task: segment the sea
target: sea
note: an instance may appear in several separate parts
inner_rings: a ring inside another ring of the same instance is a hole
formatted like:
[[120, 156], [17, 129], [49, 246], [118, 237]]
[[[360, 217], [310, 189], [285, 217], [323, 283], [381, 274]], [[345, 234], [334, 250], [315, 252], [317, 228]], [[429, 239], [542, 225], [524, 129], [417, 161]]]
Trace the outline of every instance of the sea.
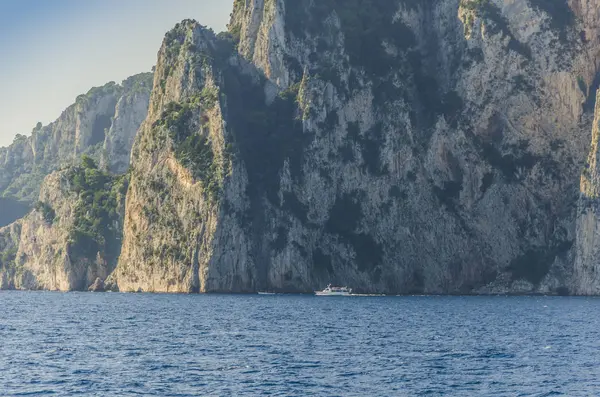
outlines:
[[572, 297], [451, 297], [429, 296], [377, 297], [324, 297], [293, 295], [197, 295], [25, 292], [0, 292], [0, 396], [386, 396], [600, 396], [600, 299]]

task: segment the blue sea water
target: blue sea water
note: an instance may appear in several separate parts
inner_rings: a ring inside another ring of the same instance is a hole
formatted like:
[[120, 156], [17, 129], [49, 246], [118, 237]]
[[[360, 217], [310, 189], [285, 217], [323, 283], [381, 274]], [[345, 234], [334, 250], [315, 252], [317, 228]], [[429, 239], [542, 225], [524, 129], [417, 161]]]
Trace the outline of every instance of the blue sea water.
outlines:
[[600, 299], [553, 297], [320, 297], [285, 295], [266, 296], [117, 294], [26, 292], [0, 292], [0, 396], [313, 396], [581, 396], [600, 395]]

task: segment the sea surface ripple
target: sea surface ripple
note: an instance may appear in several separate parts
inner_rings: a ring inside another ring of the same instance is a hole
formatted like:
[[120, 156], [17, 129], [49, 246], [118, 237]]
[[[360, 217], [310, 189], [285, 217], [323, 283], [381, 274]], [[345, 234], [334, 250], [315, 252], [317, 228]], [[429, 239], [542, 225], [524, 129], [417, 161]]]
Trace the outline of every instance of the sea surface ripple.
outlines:
[[323, 297], [284, 295], [181, 295], [24, 292], [0, 292], [0, 396], [409, 396], [581, 396], [600, 395], [600, 299], [556, 297]]

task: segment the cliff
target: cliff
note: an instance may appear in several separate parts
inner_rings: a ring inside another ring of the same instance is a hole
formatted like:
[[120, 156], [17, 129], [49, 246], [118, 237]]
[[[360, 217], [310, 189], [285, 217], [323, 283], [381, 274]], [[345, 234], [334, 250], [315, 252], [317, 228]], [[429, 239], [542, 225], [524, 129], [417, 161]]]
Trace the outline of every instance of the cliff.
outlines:
[[125, 195], [129, 176], [111, 176], [98, 169], [93, 161], [87, 156], [82, 166], [70, 167], [53, 173], [45, 178], [40, 191], [39, 200], [28, 215], [12, 225], [0, 230], [0, 248], [3, 252], [0, 269], [1, 289], [38, 289], [67, 291], [87, 289], [97, 278], [105, 279], [114, 270], [120, 249]]
[[133, 76], [122, 82], [123, 92], [115, 107], [115, 111], [111, 125], [105, 136], [101, 154], [100, 165], [104, 168], [115, 174], [123, 174], [129, 169], [130, 154], [137, 131], [147, 115], [150, 96], [153, 80], [153, 73], [145, 73], [139, 75]]
[[[78, 97], [76, 103], [65, 110], [57, 121], [45, 127], [38, 125], [30, 137], [18, 136], [10, 147], [0, 149], [0, 193], [6, 197], [0, 197], [0, 225], [8, 225], [0, 230], [0, 289], [84, 290], [97, 278], [106, 279], [115, 267], [120, 250], [125, 197], [129, 176], [125, 174], [128, 169], [130, 152], [137, 129], [146, 117], [152, 83], [152, 73], [145, 73], [128, 78], [120, 85], [110, 83]], [[101, 161], [103, 171], [97, 167], [96, 161]], [[84, 164], [78, 165], [83, 154]]]
[[151, 86], [152, 74], [144, 73], [125, 80], [122, 85], [110, 83], [102, 87], [92, 89], [86, 94], [79, 96], [74, 104], [67, 108], [56, 121], [47, 126], [37, 125], [29, 137], [18, 135], [9, 147], [0, 148], [0, 194], [6, 202], [14, 206], [25, 207], [26, 211], [16, 211], [12, 214], [0, 217], [1, 225], [6, 225], [21, 217], [31, 208], [31, 204], [37, 199], [40, 187], [45, 176], [62, 167], [76, 164], [82, 154], [88, 154], [98, 161], [102, 156], [102, 164], [112, 171], [121, 173], [126, 171], [131, 147], [135, 133], [146, 115]]
[[358, 291], [448, 293], [538, 292], [555, 294], [577, 289], [573, 275], [579, 178], [588, 150], [598, 71], [598, 5], [593, 2], [550, 3], [535, 1], [429, 1], [310, 2], [249, 0], [235, 2], [228, 34], [217, 37], [189, 20], [168, 34], [159, 55], [150, 112], [136, 140], [131, 188], [128, 194], [123, 251], [116, 273], [121, 289], [159, 291], [246, 291], [258, 289], [309, 291], [330, 282], [353, 285]]
[[14, 289], [14, 279], [17, 269], [15, 265], [15, 261], [21, 234], [21, 222], [16, 222], [7, 227], [0, 228], [0, 290], [10, 289]]
[[598, 163], [600, 130], [600, 91], [596, 100], [596, 107], [592, 133], [592, 138], [589, 155], [584, 166], [580, 182], [580, 196], [578, 204], [578, 210], [576, 228], [577, 238], [574, 277], [575, 293], [585, 295], [598, 295], [600, 291], [600, 276], [598, 266], [600, 262], [600, 242], [599, 237], [600, 217], [600, 197], [599, 193], [600, 185], [600, 164]]
[[[188, 19], [167, 34], [159, 53], [147, 115], [134, 139], [126, 202], [115, 200], [114, 228], [123, 223], [123, 239], [93, 239], [97, 244], [52, 284], [40, 264], [55, 263], [52, 269], [68, 268], [49, 258], [61, 249], [73, 249], [66, 236], [78, 223], [73, 204], [90, 196], [68, 186], [47, 190], [62, 194], [65, 209], [43, 189], [39, 199], [68, 220], [59, 227], [45, 225], [49, 237], [37, 248], [22, 237], [42, 223], [38, 209], [0, 234], [16, 285], [66, 289], [86, 289], [95, 276], [104, 279], [119, 259], [108, 283], [124, 291], [190, 292], [311, 291], [330, 283], [351, 285], [358, 292], [409, 293], [504, 293], [597, 294], [600, 288], [597, 270], [598, 115], [596, 93], [600, 84], [600, 0], [519, 0], [357, 1], [235, 0], [228, 33], [217, 34]], [[134, 135], [122, 132], [122, 125], [136, 125], [142, 112], [126, 98], [114, 106], [125, 124], [113, 123], [107, 135], [102, 164], [117, 173], [126, 170], [126, 156], [117, 149]], [[45, 185], [59, 186], [60, 173], [47, 178]], [[103, 228], [92, 220], [92, 233], [96, 238]], [[20, 233], [22, 241], [14, 254], [15, 235]], [[54, 244], [45, 258], [36, 253]], [[114, 241], [109, 250], [101, 242]]]
[[243, 230], [240, 220], [224, 208], [226, 202], [231, 207], [229, 211], [241, 211], [248, 206], [243, 192], [247, 185], [243, 163], [235, 161], [232, 149], [232, 138], [225, 124], [226, 100], [223, 90], [223, 77], [230, 68], [237, 70], [236, 66], [228, 64], [236, 61], [231, 47], [228, 52], [226, 45], [211, 32], [191, 21], [185, 21], [167, 34], [159, 55], [149, 113], [136, 138], [132, 154], [131, 182], [127, 198], [123, 247], [118, 267], [113, 276], [121, 291], [136, 290], [173, 292], [216, 291], [249, 291], [253, 289], [252, 263], [248, 257], [249, 237]]

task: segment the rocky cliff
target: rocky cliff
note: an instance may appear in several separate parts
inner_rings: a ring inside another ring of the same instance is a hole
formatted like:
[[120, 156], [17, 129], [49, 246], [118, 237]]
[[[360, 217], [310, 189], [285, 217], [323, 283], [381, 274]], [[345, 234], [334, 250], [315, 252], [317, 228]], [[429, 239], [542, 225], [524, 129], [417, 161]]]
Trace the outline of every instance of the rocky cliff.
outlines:
[[15, 265], [15, 261], [18, 249], [21, 233], [21, 222], [16, 222], [8, 226], [0, 228], [0, 290], [10, 289], [14, 289], [14, 277], [15, 279], [17, 269]]
[[138, 135], [132, 159], [135, 165], [127, 202], [123, 252], [115, 275], [122, 289], [160, 291], [245, 291], [261, 289], [308, 291], [330, 282], [348, 284], [361, 291], [449, 293], [539, 292], [560, 293], [579, 290], [577, 278], [573, 278], [580, 175], [588, 154], [597, 80], [599, 3], [592, 1], [550, 2], [533, 0], [345, 1], [237, 0], [227, 34], [217, 36], [188, 20], [167, 35], [159, 56], [149, 115]]
[[0, 263], [0, 273], [1, 289], [38, 289], [67, 291], [87, 289], [97, 278], [106, 279], [115, 267], [120, 250], [125, 196], [129, 176], [112, 176], [98, 169], [93, 161], [88, 156], [82, 166], [71, 167], [53, 173], [46, 177], [40, 191], [39, 200], [29, 214], [15, 223], [0, 230], [0, 249], [3, 253]]
[[[598, 121], [596, 93], [600, 85], [600, 0], [235, 0], [228, 32], [217, 35], [188, 19], [167, 34], [160, 50], [147, 115], [134, 139], [124, 219], [120, 210], [97, 222], [85, 212], [64, 208], [43, 189], [37, 210], [9, 228], [0, 229], [0, 243], [5, 245], [3, 285], [84, 290], [96, 277], [104, 278], [114, 268], [114, 257], [120, 249], [118, 264], [108, 281], [123, 291], [244, 292], [266, 289], [283, 291], [311, 291], [328, 283], [347, 284], [359, 291], [385, 293], [599, 293], [597, 231], [597, 162]], [[142, 118], [129, 98], [109, 103], [127, 115], [132, 108], [136, 116], [113, 122], [104, 138], [106, 168], [119, 172], [126, 170], [126, 155], [117, 151], [134, 134], [122, 132], [122, 125], [135, 125]], [[47, 178], [45, 185], [63, 185], [52, 178], [66, 178], [72, 182], [50, 190], [62, 193], [64, 203], [84, 203], [77, 208], [101, 208], [88, 198], [101, 186], [113, 192], [116, 181], [96, 184], [77, 168], [84, 182], [96, 188], [72, 189], [75, 182], [60, 173]], [[58, 254], [73, 247], [66, 235], [77, 229], [95, 241], [76, 266], [58, 263], [73, 257]], [[60, 228], [44, 225], [47, 204], [63, 222]], [[40, 235], [42, 244], [21, 243], [15, 252], [15, 235]], [[117, 235], [101, 236], [107, 218], [115, 233], [123, 220], [123, 245]], [[39, 267], [52, 262], [52, 269], [70, 269], [58, 276]], [[113, 200], [114, 208], [122, 208], [122, 198]]]
[[[227, 112], [223, 78], [229, 69], [237, 71], [237, 66], [228, 63], [239, 61], [225, 42], [216, 38], [214, 34], [191, 21], [185, 21], [168, 34], [160, 51], [148, 116], [137, 135], [132, 154], [131, 184], [127, 196], [127, 201], [123, 249], [114, 277], [121, 291], [135, 290], [177, 292], [229, 290], [241, 291], [254, 289], [253, 262], [248, 256], [251, 243], [234, 211], [243, 212], [248, 206], [244, 191], [247, 185], [244, 166], [240, 161], [235, 161], [231, 137], [223, 112]], [[257, 80], [261, 77], [248, 65]]]
[[574, 272], [574, 293], [586, 295], [600, 295], [600, 271], [598, 267], [600, 263], [600, 242], [599, 238], [600, 230], [600, 197], [599, 193], [600, 185], [600, 163], [598, 163], [600, 130], [600, 90], [596, 99], [595, 119], [594, 118], [590, 151], [581, 176], [580, 187], [581, 192], [578, 204], [578, 208], [576, 228], [577, 238]]
[[[5, 197], [0, 197], [0, 225], [8, 225], [0, 230], [0, 289], [84, 290], [97, 278], [106, 279], [115, 267], [120, 252], [125, 195], [129, 178], [127, 172], [131, 147], [137, 130], [147, 114], [152, 78], [151, 72], [129, 77], [120, 85], [110, 83], [78, 97], [76, 103], [65, 110], [57, 121], [45, 127], [38, 125], [30, 137], [18, 136], [10, 147], [0, 149], [0, 191]], [[102, 170], [97, 167], [96, 160], [101, 160]], [[84, 165], [78, 165], [83, 154]]]
[[128, 170], [131, 150], [137, 131], [147, 115], [150, 95], [153, 82], [153, 74], [149, 73], [145, 73], [127, 78], [122, 84], [123, 92], [115, 107], [115, 113], [110, 128], [106, 133], [101, 154], [101, 166], [106, 169], [115, 174], [120, 174], [124, 173]]
[[[92, 89], [86, 94], [79, 96], [74, 104], [66, 109], [56, 121], [44, 127], [40, 122], [33, 130], [30, 136], [18, 135], [10, 147], [0, 148], [0, 194], [7, 203], [14, 206], [25, 206], [28, 210], [38, 197], [40, 187], [45, 176], [62, 167], [75, 164], [83, 154], [87, 154], [99, 161], [102, 156], [102, 164], [112, 171], [121, 173], [126, 171], [131, 147], [135, 133], [146, 116], [152, 78], [152, 73], [144, 73], [125, 80], [122, 85], [110, 83], [102, 87]], [[16, 211], [13, 216], [0, 217], [1, 225], [5, 225], [23, 216], [23, 211]]]

